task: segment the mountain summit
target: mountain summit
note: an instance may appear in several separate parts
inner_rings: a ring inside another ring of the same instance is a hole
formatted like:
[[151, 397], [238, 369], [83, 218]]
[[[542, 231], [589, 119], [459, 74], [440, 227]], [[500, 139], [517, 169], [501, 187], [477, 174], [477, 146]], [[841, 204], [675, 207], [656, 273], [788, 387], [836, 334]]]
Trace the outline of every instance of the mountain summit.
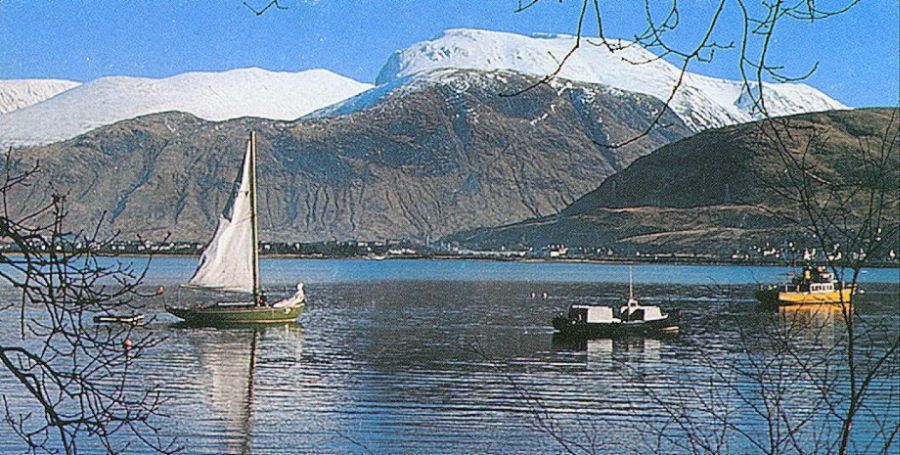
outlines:
[[[450, 29], [435, 39], [419, 42], [393, 54], [381, 70], [376, 83], [385, 84], [417, 74], [442, 69], [508, 70], [535, 76], [544, 76], [556, 70], [559, 61], [572, 49], [575, 37], [568, 35], [540, 35], [528, 36], [511, 33], [469, 29]], [[650, 95], [663, 100], [667, 99], [679, 76], [679, 69], [645, 49], [624, 41], [616, 42], [627, 47], [614, 53], [588, 39], [582, 39], [582, 45], [564, 65], [558, 78], [606, 85], [623, 90]], [[670, 106], [690, 128], [698, 130], [750, 121], [756, 118], [742, 90], [742, 82], [715, 78], [687, 72], [681, 87]], [[804, 83], [766, 84], [768, 108], [773, 116], [847, 108], [842, 104]], [[648, 62], [639, 65], [631, 62]]]

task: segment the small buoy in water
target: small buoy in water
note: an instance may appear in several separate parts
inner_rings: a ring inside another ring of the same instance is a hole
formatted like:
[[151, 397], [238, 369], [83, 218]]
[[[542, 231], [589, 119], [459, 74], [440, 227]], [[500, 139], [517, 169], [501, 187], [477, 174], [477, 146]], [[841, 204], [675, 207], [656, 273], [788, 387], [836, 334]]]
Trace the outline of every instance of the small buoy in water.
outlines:
[[132, 348], [133, 344], [130, 338], [125, 338], [122, 343], [125, 350], [127, 353]]

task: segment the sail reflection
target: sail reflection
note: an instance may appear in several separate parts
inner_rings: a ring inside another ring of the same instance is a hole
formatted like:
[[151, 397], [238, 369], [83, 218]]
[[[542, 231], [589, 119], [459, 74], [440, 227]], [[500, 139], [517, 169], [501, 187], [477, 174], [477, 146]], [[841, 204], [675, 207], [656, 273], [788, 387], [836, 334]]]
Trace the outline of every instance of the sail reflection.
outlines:
[[254, 414], [259, 398], [255, 388], [260, 376], [267, 373], [262, 368], [273, 353], [280, 358], [291, 357], [293, 362], [299, 362], [302, 355], [302, 327], [294, 323], [269, 326], [234, 327], [203, 331], [204, 337], [189, 337], [203, 374], [205, 383], [209, 385], [207, 392], [207, 400], [210, 410], [222, 426], [223, 434], [228, 436], [223, 439], [224, 453], [251, 453]]

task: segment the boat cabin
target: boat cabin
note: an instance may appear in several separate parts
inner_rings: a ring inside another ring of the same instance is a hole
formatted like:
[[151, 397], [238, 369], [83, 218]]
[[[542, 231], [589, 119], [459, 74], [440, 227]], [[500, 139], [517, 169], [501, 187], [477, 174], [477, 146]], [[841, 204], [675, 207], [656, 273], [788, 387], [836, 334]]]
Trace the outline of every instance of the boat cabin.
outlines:
[[568, 317], [571, 321], [575, 321], [589, 323], [606, 323], [621, 322], [621, 320], [613, 316], [613, 309], [607, 306], [591, 305], [586, 305], [580, 304], [578, 305], [572, 305], [569, 310]]
[[815, 284], [809, 284], [809, 292], [833, 292], [835, 288], [833, 283], [819, 283]]
[[621, 315], [621, 320], [626, 322], [637, 321], [652, 321], [665, 319], [668, 316], [663, 314], [658, 306], [641, 306], [635, 299], [630, 299], [627, 305], [622, 307], [620, 311]]
[[803, 268], [802, 276], [793, 278], [791, 284], [784, 286], [784, 292], [798, 292], [823, 293], [834, 292], [840, 284], [834, 279], [834, 274], [830, 272], [824, 266], [812, 267], [808, 266]]

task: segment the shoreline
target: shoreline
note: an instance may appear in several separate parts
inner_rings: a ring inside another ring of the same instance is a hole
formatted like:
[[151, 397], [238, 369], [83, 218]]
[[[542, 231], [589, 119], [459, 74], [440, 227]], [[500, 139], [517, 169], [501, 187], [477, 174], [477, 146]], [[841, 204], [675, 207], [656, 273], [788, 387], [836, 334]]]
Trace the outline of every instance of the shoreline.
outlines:
[[[355, 260], [386, 261], [409, 260], [470, 260], [500, 262], [533, 263], [547, 264], [551, 263], [572, 264], [624, 265], [635, 264], [688, 265], [722, 266], [801, 267], [805, 262], [736, 260], [701, 258], [650, 258], [602, 258], [580, 257], [557, 258], [527, 257], [495, 257], [452, 255], [409, 255], [380, 257], [360, 256], [281, 254], [261, 254], [260, 259], [336, 260], [338, 259]], [[113, 258], [199, 258], [199, 254], [166, 253], [161, 254], [122, 253], [124, 254], [95, 254], [96, 257]], [[900, 269], [900, 263], [889, 263], [880, 262], [867, 264], [865, 268], [889, 269]], [[16, 251], [2, 254], [14, 256], [22, 255]], [[825, 263], [813, 262], [812, 265], [828, 265]]]

